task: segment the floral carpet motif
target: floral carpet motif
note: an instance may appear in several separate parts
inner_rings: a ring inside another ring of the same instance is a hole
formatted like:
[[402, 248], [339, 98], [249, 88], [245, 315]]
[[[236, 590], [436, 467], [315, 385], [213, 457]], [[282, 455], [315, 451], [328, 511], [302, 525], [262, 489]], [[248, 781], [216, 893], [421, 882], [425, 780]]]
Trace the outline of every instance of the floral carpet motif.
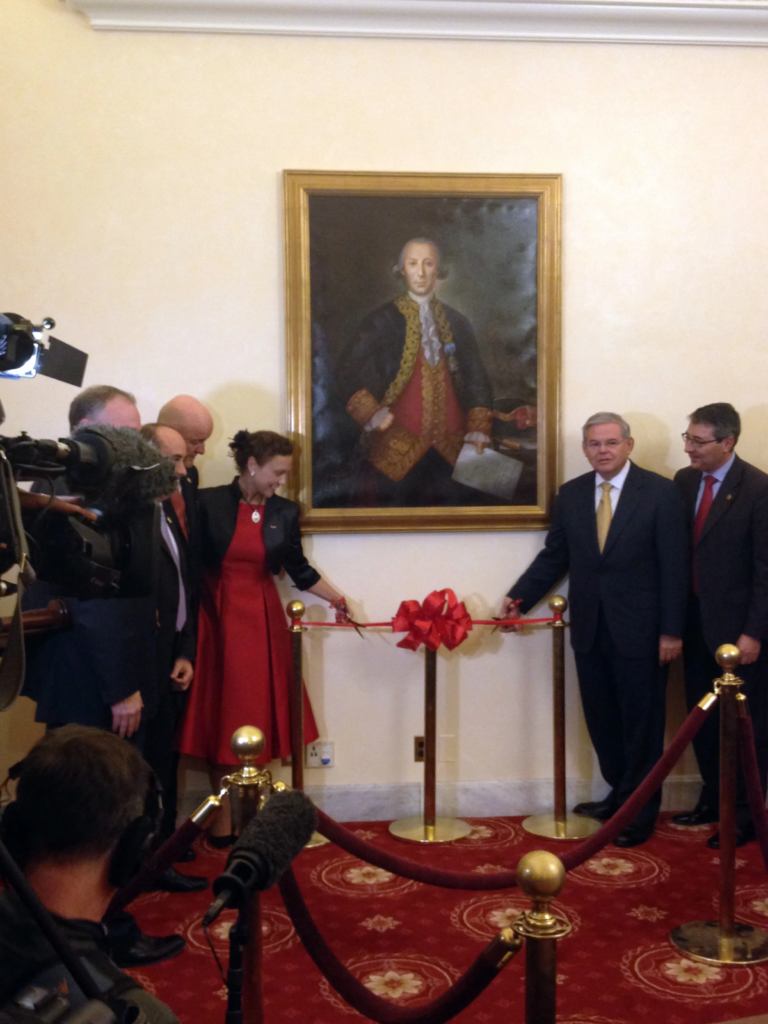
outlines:
[[[765, 1013], [768, 1008], [768, 966], [722, 967], [687, 960], [669, 941], [669, 932], [680, 923], [715, 918], [719, 883], [717, 857], [704, 845], [712, 827], [681, 832], [665, 817], [649, 843], [626, 851], [610, 845], [570, 873], [552, 909], [571, 923], [572, 933], [558, 943], [557, 988], [558, 1024], [711, 1024]], [[294, 863], [295, 874], [315, 923], [338, 958], [365, 987], [398, 1007], [418, 1008], [440, 995], [467, 970], [492, 937], [526, 908], [527, 900], [516, 888], [491, 893], [442, 889], [401, 878], [357, 859], [331, 844], [303, 852]], [[139, 970], [134, 976], [175, 1010], [183, 1024], [224, 1024], [226, 991], [200, 925], [202, 916], [212, 900], [211, 891], [184, 895], [154, 893], [140, 898], [131, 906], [144, 930], [156, 936], [176, 931], [188, 940], [185, 952], [172, 961]], [[261, 896], [265, 1024], [335, 1024], [357, 1016], [321, 975], [297, 937], [275, 887]], [[470, 819], [474, 832], [460, 842], [430, 846], [400, 842], [388, 833], [386, 823], [368, 822], [348, 826], [375, 846], [425, 865], [477, 873], [514, 869], [524, 852], [545, 848], [561, 855], [578, 845], [526, 835], [517, 819]], [[521, 953], [456, 1020], [460, 1024], [524, 1024], [524, 958]], [[755, 842], [738, 849], [736, 919], [768, 931], [768, 880]], [[198, 842], [198, 860], [180, 870], [213, 878], [223, 869], [227, 854]], [[233, 912], [225, 911], [208, 931], [225, 970]]]

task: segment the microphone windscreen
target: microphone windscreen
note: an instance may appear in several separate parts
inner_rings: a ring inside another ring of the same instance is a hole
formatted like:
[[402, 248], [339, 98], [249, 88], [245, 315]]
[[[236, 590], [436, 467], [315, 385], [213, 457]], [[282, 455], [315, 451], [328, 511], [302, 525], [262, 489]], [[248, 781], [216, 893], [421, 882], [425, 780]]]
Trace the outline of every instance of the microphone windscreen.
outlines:
[[89, 444], [89, 435], [106, 442], [112, 454], [112, 466], [105, 480], [97, 485], [78, 480], [76, 468], [69, 474], [76, 493], [82, 493], [86, 504], [93, 503], [106, 512], [121, 515], [171, 495], [177, 487], [178, 479], [172, 460], [162, 455], [156, 447], [141, 436], [138, 431], [127, 428], [117, 428], [102, 424], [89, 424], [74, 431], [72, 439]]
[[262, 810], [246, 826], [233, 848], [227, 862], [228, 866], [242, 854], [257, 854], [268, 867], [269, 874], [262, 888], [269, 888], [285, 871], [311, 838], [316, 824], [316, 811], [312, 802], [301, 791], [287, 791], [273, 794]]

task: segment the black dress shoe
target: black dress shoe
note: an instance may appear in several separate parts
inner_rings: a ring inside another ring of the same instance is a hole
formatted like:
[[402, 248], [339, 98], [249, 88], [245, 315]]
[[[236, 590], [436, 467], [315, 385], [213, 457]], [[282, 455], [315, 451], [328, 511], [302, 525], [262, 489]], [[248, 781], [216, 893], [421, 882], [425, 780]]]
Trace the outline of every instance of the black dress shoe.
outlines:
[[[744, 825], [736, 825], [735, 836], [735, 843], [736, 847], [742, 846], [756, 838], [754, 823], [750, 822]], [[720, 847], [720, 834], [718, 830], [706, 842], [707, 847], [718, 850]]]
[[196, 860], [197, 856], [194, 847], [190, 846], [174, 859], [176, 863], [188, 863]]
[[185, 946], [185, 939], [179, 935], [171, 935], [162, 937], [146, 935], [142, 933], [128, 949], [123, 950], [112, 948], [110, 952], [113, 960], [120, 968], [143, 967], [169, 960], [182, 952]]
[[175, 893], [188, 893], [200, 891], [208, 888], [209, 883], [207, 878], [201, 876], [187, 875], [180, 872], [175, 867], [168, 867], [146, 891], [161, 891]]
[[643, 844], [650, 838], [654, 831], [653, 826], [638, 826], [630, 823], [615, 839], [613, 845], [617, 847], [628, 848]]
[[217, 835], [209, 834], [206, 838], [207, 842], [215, 849], [225, 849], [234, 844], [236, 837], [234, 834], [224, 835]]
[[691, 811], [676, 814], [670, 819], [673, 824], [685, 826], [696, 826], [713, 823], [719, 820], [719, 807], [714, 807], [707, 804], [698, 803]]
[[606, 821], [612, 817], [616, 812], [618, 808], [615, 802], [609, 798], [598, 801], [590, 801], [577, 804], [573, 809], [573, 813], [602, 821]]

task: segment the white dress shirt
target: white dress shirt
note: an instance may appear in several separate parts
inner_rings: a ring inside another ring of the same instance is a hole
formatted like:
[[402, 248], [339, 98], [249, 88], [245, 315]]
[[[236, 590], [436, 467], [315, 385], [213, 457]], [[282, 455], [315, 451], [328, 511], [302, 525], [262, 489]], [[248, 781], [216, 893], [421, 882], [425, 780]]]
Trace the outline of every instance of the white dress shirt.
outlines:
[[605, 482], [610, 483], [611, 487], [609, 494], [611, 505], [612, 516], [615, 515], [616, 507], [630, 468], [631, 463], [628, 459], [621, 471], [608, 482], [599, 472], [595, 472], [595, 510], [596, 512], [602, 498], [603, 490], [601, 485]]

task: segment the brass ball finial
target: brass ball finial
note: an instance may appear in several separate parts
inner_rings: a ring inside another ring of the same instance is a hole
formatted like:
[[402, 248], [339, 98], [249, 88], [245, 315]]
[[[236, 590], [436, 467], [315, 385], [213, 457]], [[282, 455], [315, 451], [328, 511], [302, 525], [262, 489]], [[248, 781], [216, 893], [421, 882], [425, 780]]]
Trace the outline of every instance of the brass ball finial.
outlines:
[[729, 644], [724, 644], [719, 647], [716, 652], [716, 659], [719, 665], [727, 672], [731, 672], [739, 666], [741, 661], [741, 655], [739, 649], [735, 645]]
[[538, 897], [555, 898], [562, 890], [565, 883], [566, 873], [563, 865], [558, 857], [548, 851], [532, 851], [522, 857], [518, 865], [518, 883], [522, 892], [531, 899]]
[[286, 607], [287, 615], [292, 619], [298, 619], [302, 618], [305, 612], [305, 606], [301, 600], [292, 600]]
[[230, 744], [230, 749], [243, 765], [253, 764], [265, 747], [265, 737], [262, 731], [256, 727], [246, 725], [239, 728], [233, 733]]
[[554, 595], [548, 603], [550, 610], [554, 613], [558, 613], [563, 614], [568, 607], [568, 602], [566, 598], [560, 595]]

